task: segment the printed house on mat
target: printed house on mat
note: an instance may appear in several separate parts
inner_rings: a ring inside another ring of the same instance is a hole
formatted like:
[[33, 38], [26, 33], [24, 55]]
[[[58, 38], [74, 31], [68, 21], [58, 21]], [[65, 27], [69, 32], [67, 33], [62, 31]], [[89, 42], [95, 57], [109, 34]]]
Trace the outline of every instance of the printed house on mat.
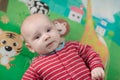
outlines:
[[99, 35], [104, 36], [106, 34], [107, 28], [107, 24], [109, 23], [106, 19], [102, 19], [99, 24], [98, 23], [95, 30]]
[[81, 5], [80, 8], [73, 6], [71, 8], [70, 12], [68, 16], [68, 18], [79, 23], [81, 22], [84, 12], [83, 9], [83, 5]]

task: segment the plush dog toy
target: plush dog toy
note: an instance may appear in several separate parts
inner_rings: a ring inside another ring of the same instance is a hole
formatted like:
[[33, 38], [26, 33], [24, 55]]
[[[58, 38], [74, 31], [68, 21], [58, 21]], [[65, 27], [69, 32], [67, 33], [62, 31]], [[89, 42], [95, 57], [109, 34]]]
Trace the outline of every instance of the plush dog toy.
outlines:
[[0, 64], [4, 66], [8, 69], [10, 69], [10, 61], [14, 60], [14, 58], [13, 57], [19, 54], [22, 48], [22, 37], [18, 34], [14, 32], [6, 31], [4, 31], [0, 29]]

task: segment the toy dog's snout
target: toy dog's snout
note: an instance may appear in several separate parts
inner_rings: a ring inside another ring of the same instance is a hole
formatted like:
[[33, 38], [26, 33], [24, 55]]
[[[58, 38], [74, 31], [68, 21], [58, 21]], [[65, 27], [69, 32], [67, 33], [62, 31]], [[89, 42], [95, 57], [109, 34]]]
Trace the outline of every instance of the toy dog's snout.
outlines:
[[8, 51], [12, 51], [12, 47], [10, 46], [5, 46], [5, 50]]

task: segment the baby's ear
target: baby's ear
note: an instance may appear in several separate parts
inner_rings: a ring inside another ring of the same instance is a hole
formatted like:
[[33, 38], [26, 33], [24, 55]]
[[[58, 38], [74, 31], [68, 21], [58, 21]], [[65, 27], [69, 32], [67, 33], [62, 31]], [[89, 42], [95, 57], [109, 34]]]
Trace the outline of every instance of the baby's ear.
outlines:
[[24, 41], [24, 39], [22, 35], [20, 35], [21, 40]]
[[3, 32], [2, 28], [1, 30], [0, 28], [0, 34], [4, 33]]
[[34, 50], [29, 43], [26, 42], [25, 44], [28, 49], [32, 52], [34, 53], [35, 51]]

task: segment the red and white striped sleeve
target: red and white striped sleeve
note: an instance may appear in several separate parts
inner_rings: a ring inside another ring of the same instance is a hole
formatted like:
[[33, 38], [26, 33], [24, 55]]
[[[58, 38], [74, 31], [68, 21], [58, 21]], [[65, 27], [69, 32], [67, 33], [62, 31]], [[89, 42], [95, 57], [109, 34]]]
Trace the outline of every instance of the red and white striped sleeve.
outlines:
[[36, 79], [43, 80], [39, 78], [39, 76], [32, 66], [31, 64], [30, 66], [24, 74], [22, 78], [22, 80], [38, 80]]
[[92, 70], [97, 67], [102, 67], [103, 68], [104, 67], [102, 63], [102, 61], [98, 53], [95, 52], [95, 51], [91, 46], [87, 45], [83, 45], [79, 43], [79, 47], [78, 51], [79, 49], [79, 54], [83, 59], [86, 63], [86, 64], [90, 69], [91, 70]]

